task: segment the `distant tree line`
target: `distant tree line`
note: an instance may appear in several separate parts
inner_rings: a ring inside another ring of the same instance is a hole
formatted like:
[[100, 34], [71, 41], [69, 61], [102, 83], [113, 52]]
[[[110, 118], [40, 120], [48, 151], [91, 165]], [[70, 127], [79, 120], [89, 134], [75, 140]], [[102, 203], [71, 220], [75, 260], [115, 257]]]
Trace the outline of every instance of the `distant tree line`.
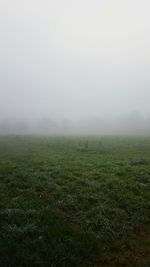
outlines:
[[127, 115], [115, 117], [106, 117], [102, 116], [83, 119], [77, 122], [76, 123], [70, 120], [65, 119], [61, 120], [57, 120], [47, 117], [42, 118], [37, 120], [26, 120], [4, 119], [0, 121], [0, 134], [47, 134], [81, 134], [139, 134], [143, 134], [150, 135], [150, 116], [146, 118], [137, 113], [132, 113]]

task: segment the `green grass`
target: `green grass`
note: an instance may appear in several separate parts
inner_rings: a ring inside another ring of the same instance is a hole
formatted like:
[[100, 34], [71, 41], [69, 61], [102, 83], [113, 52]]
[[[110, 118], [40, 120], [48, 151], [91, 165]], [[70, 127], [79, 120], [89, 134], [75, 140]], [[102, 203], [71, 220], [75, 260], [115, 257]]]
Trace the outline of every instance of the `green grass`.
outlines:
[[86, 267], [115, 266], [150, 267], [150, 261], [150, 137], [68, 137], [2, 136], [0, 140], [0, 266], [5, 267], [11, 266], [16, 267], [32, 266], [39, 267], [47, 266], [52, 267]]

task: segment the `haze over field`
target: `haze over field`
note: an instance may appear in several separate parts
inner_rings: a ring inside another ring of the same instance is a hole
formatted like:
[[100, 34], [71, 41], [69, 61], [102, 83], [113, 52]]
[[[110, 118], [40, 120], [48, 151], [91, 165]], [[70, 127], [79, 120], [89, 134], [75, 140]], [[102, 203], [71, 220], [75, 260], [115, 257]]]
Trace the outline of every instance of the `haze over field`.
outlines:
[[127, 0], [123, 1], [115, 0], [62, 0], [28, 0], [24, 1], [18, 0], [0, 0], [0, 127], [0, 133], [29, 133], [34, 132], [41, 133], [80, 133], [150, 133], [150, 78], [149, 74], [150, 66], [150, 18], [149, 14], [150, 4], [149, 0]]

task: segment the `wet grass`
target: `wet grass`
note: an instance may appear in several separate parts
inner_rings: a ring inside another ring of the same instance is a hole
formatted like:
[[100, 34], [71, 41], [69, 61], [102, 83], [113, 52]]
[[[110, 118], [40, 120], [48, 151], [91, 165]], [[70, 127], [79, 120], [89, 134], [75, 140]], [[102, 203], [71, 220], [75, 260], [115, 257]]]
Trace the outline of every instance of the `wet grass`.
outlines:
[[72, 267], [81, 266], [85, 267], [116, 266], [129, 266], [146, 267], [150, 266], [150, 158], [150, 137], [44, 137], [2, 136], [0, 140], [0, 266], [29, 266]]

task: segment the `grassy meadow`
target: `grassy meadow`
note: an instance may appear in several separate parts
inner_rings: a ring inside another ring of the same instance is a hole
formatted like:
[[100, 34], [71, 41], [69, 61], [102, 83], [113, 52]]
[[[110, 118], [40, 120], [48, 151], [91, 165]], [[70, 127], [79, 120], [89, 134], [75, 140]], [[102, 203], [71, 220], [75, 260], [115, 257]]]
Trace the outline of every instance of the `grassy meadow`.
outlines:
[[150, 137], [73, 137], [23, 136], [0, 136], [0, 267], [25, 267], [29, 266], [38, 267], [105, 267], [109, 266], [150, 267]]

